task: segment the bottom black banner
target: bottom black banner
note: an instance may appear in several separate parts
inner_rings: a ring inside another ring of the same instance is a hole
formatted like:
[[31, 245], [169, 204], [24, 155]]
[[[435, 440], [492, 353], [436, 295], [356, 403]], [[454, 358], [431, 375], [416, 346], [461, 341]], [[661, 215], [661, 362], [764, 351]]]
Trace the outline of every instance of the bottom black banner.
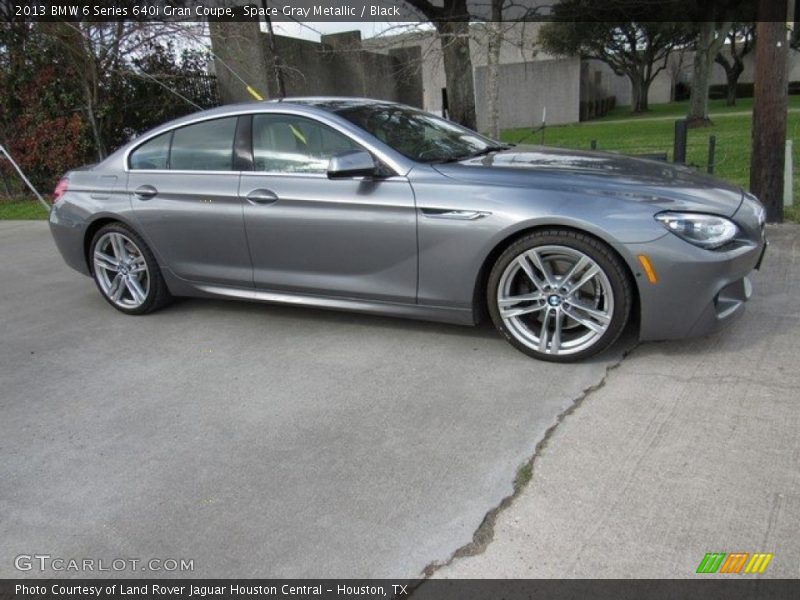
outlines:
[[680, 600], [697, 599], [708, 600], [793, 599], [800, 598], [800, 580], [738, 579], [708, 579], [660, 580], [342, 580], [270, 580], [266, 579], [214, 580], [165, 579], [161, 580], [62, 579], [58, 580], [0, 580], [0, 600], [105, 600], [116, 599], [141, 600], [183, 600], [189, 598], [200, 600], [265, 600], [279, 598], [290, 600], [370, 600], [404, 598], [416, 600], [525, 600], [533, 599], [562, 600], [602, 599], [625, 600]]

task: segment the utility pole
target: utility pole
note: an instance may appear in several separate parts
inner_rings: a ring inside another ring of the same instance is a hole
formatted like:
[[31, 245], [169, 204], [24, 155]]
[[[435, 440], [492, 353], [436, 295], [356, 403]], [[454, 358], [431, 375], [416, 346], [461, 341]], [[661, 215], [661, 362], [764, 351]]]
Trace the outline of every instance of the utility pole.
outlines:
[[758, 11], [754, 96], [750, 190], [766, 205], [768, 222], [783, 222], [783, 195], [788, 99], [788, 81], [787, 64], [789, 43], [786, 26], [789, 7], [789, 0], [759, 0]]

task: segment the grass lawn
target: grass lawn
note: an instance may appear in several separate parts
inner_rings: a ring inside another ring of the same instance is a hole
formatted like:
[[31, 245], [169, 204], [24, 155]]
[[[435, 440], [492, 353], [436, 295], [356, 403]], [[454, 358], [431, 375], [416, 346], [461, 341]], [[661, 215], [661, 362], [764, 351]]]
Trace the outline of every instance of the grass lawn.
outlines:
[[35, 200], [30, 200], [10, 201], [0, 200], [0, 220], [42, 220], [48, 218], [48, 211], [43, 208], [39, 202]]
[[[687, 114], [687, 102], [653, 106], [647, 115], [631, 116], [628, 108], [616, 108], [603, 118], [578, 124], [548, 127], [543, 140], [546, 145], [570, 148], [589, 149], [592, 140], [596, 140], [598, 150], [613, 151], [628, 154], [667, 152], [671, 160], [674, 135], [674, 121]], [[749, 183], [752, 99], [741, 99], [735, 107], [726, 107], [723, 101], [712, 101], [710, 111], [714, 126], [707, 128], [689, 130], [687, 152], [687, 163], [705, 170], [708, 160], [708, 141], [710, 134], [717, 137], [715, 175], [746, 187]], [[800, 223], [800, 112], [789, 112], [787, 138], [794, 140], [794, 162], [795, 166], [794, 205], [786, 209], [786, 219]], [[518, 142], [530, 134], [531, 128], [506, 130], [501, 133], [501, 140], [509, 142]], [[526, 138], [523, 143], [536, 144], [541, 143], [541, 133]], [[791, 96], [789, 108], [800, 109], [800, 96]], [[748, 112], [742, 116], [735, 113]]]

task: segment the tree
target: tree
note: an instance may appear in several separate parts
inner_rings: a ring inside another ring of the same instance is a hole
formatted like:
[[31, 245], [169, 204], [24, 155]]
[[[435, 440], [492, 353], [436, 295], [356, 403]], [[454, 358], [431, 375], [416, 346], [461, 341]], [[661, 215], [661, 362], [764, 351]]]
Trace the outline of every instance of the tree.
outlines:
[[116, 111], [110, 109], [119, 98], [124, 96], [126, 77], [131, 76], [131, 63], [134, 57], [149, 49], [160, 39], [173, 39], [188, 34], [181, 24], [149, 23], [134, 21], [101, 22], [79, 21], [43, 23], [45, 33], [60, 45], [64, 59], [82, 93], [83, 103], [82, 108], [90, 125], [98, 161], [103, 159], [109, 152], [109, 122], [117, 117]]
[[[91, 161], [91, 139], [86, 121], [81, 111], [76, 109], [81, 99], [80, 91], [71, 77], [59, 46], [42, 33], [42, 24], [15, 21], [4, 13], [0, 19], [0, 89], [4, 90], [3, 100], [0, 104], [0, 142], [6, 147], [35, 186], [42, 191], [52, 189], [57, 179], [65, 170]], [[6, 161], [0, 161], [0, 169], [7, 165]]]
[[728, 53], [723, 48], [714, 59], [725, 70], [726, 78], [726, 106], [732, 106], [736, 104], [738, 80], [744, 70], [744, 57], [752, 51], [755, 41], [755, 23], [735, 23], [728, 34]]
[[442, 6], [435, 5], [431, 0], [404, 0], [412, 7], [418, 11], [433, 24], [439, 35], [443, 55], [450, 119], [474, 130], [477, 126], [475, 104], [473, 72], [469, 42], [469, 22], [470, 16], [467, 6], [467, 0], [442, 0]]
[[[91, 22], [70, 22], [47, 23], [45, 32], [61, 46], [63, 54], [69, 65], [72, 75], [79, 84], [82, 95], [84, 112], [91, 128], [97, 159], [102, 160], [108, 153], [101, 106], [104, 89], [108, 88], [112, 74], [118, 70], [122, 55], [127, 49], [127, 41], [134, 37], [141, 24], [120, 22], [92, 23]], [[132, 52], [145, 44], [129, 49]]]
[[[117, 23], [90, 25], [107, 28], [92, 43], [92, 51], [88, 52], [81, 26], [68, 27], [66, 23], [19, 23], [5, 17], [0, 4], [0, 88], [5, 91], [0, 107], [0, 143], [7, 147], [34, 184], [41, 189], [50, 189], [64, 171], [93, 161], [151, 127], [195, 110], [216, 105], [216, 89], [206, 72], [208, 57], [205, 52], [187, 48], [179, 54], [172, 42], [177, 36], [164, 36], [167, 42], [155, 42], [156, 32], [142, 31], [126, 40], [118, 35]], [[121, 47], [115, 48], [112, 40], [119, 40]], [[171, 31], [176, 34], [182, 31], [174, 27]], [[136, 48], [128, 54], [124, 48]]]
[[[709, 88], [713, 63], [724, 45], [728, 33], [733, 25], [731, 21], [723, 22], [721, 26], [712, 20], [705, 20], [698, 23], [698, 31], [694, 46], [693, 72], [690, 99], [687, 119], [689, 127], [704, 127], [712, 124], [709, 115]], [[710, 2], [711, 12], [714, 5]], [[713, 15], [707, 14], [708, 19]]]
[[[711, 124], [708, 114], [708, 95], [713, 64], [721, 58], [725, 60], [723, 49], [731, 33], [736, 22], [747, 22], [755, 20], [756, 0], [716, 0], [712, 2], [705, 0], [686, 0], [686, 12], [695, 24], [694, 31], [694, 47], [693, 74], [690, 103], [687, 118], [690, 127], [702, 127]], [[731, 76], [735, 70], [735, 59], [731, 58], [733, 62]], [[735, 75], [737, 81], [741, 71]]]
[[[477, 45], [485, 46], [486, 58], [486, 74], [485, 83], [487, 127], [489, 135], [495, 138], [499, 138], [500, 132], [500, 115], [499, 106], [500, 84], [500, 57], [503, 46], [518, 49], [523, 55], [527, 49], [533, 54], [535, 50], [527, 43], [524, 36], [525, 26], [530, 24], [525, 21], [534, 18], [541, 7], [526, 7], [522, 13], [514, 0], [490, 0], [490, 9], [489, 20], [484, 27], [477, 25], [472, 27], [473, 40]], [[509, 9], [515, 9], [514, 20], [506, 20], [504, 12]]]
[[138, 55], [132, 58], [122, 73], [125, 78], [124, 110], [118, 110], [113, 99], [112, 110], [106, 121], [109, 145], [117, 147], [131, 138], [167, 121], [177, 118], [200, 108], [208, 108], [218, 105], [214, 81], [206, 75], [210, 57], [206, 52], [193, 49], [184, 49], [179, 55], [172, 41], [152, 42]]
[[504, 0], [491, 0], [491, 20], [488, 25], [487, 58], [487, 110], [489, 135], [494, 138], [499, 138], [499, 77], [500, 55], [503, 37], [503, 8]]
[[667, 3], [654, 4], [637, 2], [631, 0], [605, 4], [598, 3], [594, 0], [563, 0], [553, 7], [553, 21], [545, 24], [540, 31], [540, 41], [544, 49], [555, 55], [577, 55], [583, 58], [592, 58], [607, 63], [617, 75], [629, 77], [632, 90], [632, 110], [636, 113], [648, 111], [648, 90], [658, 74], [667, 67], [670, 52], [688, 38], [686, 28], [680, 23], [668, 20], [673, 14], [674, 6]]

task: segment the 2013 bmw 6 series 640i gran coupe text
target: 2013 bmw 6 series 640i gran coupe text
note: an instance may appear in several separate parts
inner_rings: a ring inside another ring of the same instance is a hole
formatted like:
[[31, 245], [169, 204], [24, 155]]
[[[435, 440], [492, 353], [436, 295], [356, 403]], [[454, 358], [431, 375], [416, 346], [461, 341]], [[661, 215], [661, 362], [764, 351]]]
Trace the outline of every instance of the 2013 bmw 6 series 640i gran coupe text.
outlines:
[[763, 205], [741, 189], [681, 166], [622, 156], [538, 147], [514, 148], [417, 109], [382, 101], [347, 98], [308, 98], [220, 107], [175, 120], [136, 139], [97, 165], [69, 172], [57, 186], [49, 223], [57, 245], [68, 265], [93, 278], [105, 300], [126, 314], [144, 314], [163, 306], [173, 296], [225, 297], [358, 311], [474, 325], [487, 313], [512, 345], [534, 357], [556, 361], [580, 360], [612, 345], [630, 320], [636, 319], [641, 340], [666, 339], [711, 333], [741, 313], [752, 290], [747, 275], [758, 266], [766, 246]]

